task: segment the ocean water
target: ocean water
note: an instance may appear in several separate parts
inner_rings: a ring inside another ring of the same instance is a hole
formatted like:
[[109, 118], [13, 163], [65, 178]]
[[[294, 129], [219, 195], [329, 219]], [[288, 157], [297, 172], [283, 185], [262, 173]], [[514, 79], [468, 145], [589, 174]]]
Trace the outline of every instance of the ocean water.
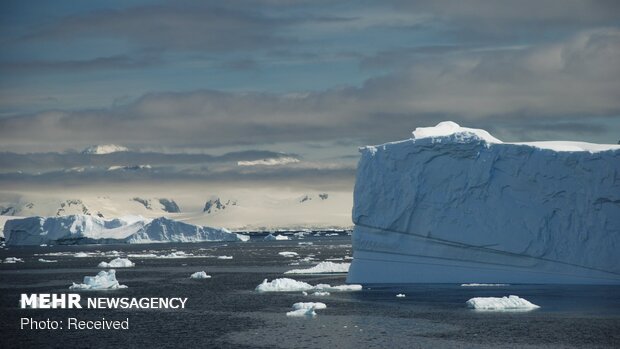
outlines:
[[[13, 257], [24, 258], [24, 263], [0, 264], [0, 348], [45, 348], [52, 347], [75, 348], [141, 347], [160, 348], [387, 348], [563, 348], [620, 347], [620, 286], [575, 286], [511, 285], [503, 287], [464, 287], [446, 284], [392, 285], [373, 285], [358, 292], [333, 292], [327, 297], [303, 296], [300, 292], [282, 293], [256, 293], [253, 289], [265, 279], [288, 277], [311, 283], [344, 284], [345, 275], [282, 275], [285, 270], [308, 267], [313, 264], [288, 265], [309, 256], [316, 262], [330, 259], [336, 262], [352, 253], [350, 236], [343, 234], [337, 236], [307, 237], [303, 240], [267, 242], [257, 238], [245, 243], [217, 243], [30, 247], [0, 249], [0, 258]], [[95, 275], [100, 269], [96, 267], [100, 261], [111, 261], [110, 250], [122, 254], [166, 254], [180, 251], [208, 257], [168, 259], [130, 258], [137, 267], [117, 270], [117, 280], [129, 288], [109, 291], [81, 291], [82, 297], [187, 297], [186, 309], [151, 309], [135, 310], [105, 309], [20, 309], [18, 303], [20, 293], [69, 293], [72, 282], [81, 282], [85, 275]], [[130, 330], [20, 330], [20, 319], [24, 317], [57, 320], [75, 317], [81, 320], [130, 320]], [[506, 296], [512, 293], [541, 306], [538, 310], [526, 312], [478, 312], [465, 308], [465, 302], [474, 296]], [[327, 303], [327, 309], [318, 310], [316, 318], [292, 318], [285, 316], [294, 302], [315, 301]], [[190, 274], [204, 269], [213, 278], [202, 280], [189, 279]], [[299, 258], [286, 258], [277, 254], [283, 251], [298, 252]], [[86, 252], [97, 256], [77, 258], [72, 255], [78, 252]], [[57, 263], [41, 263], [38, 258], [57, 260]], [[218, 259], [214, 257], [226, 255], [234, 259]], [[406, 293], [406, 298], [396, 298], [397, 293]], [[310, 241], [314, 245], [298, 245]]]

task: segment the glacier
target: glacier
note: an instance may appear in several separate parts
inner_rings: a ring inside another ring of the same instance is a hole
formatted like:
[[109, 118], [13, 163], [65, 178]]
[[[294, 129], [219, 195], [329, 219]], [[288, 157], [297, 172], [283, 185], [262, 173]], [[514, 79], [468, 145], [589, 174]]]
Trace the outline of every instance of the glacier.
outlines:
[[245, 241], [250, 237], [230, 232], [223, 228], [213, 228], [190, 224], [162, 217], [151, 220], [136, 216], [131, 216], [107, 220], [100, 217], [85, 215], [69, 215], [53, 217], [30, 217], [7, 220], [4, 226], [4, 231], [7, 245], [17, 245], [68, 244], [143, 243], [176, 242], [227, 241]]
[[353, 221], [355, 225], [353, 236], [354, 258], [347, 277], [348, 282], [366, 284], [398, 283], [513, 283], [568, 284], [620, 284], [620, 146], [562, 141], [518, 143], [502, 142], [484, 130], [462, 127], [452, 122], [443, 122], [434, 127], [416, 128], [411, 139], [361, 148], [354, 193]]

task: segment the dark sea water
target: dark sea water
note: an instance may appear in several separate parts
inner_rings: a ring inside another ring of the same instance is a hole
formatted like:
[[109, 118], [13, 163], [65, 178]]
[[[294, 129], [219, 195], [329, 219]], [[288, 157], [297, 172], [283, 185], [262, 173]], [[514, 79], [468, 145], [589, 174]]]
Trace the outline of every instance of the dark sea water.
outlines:
[[[351, 238], [345, 234], [338, 236], [307, 237], [303, 240], [268, 242], [258, 239], [243, 243], [217, 243], [41, 247], [0, 249], [0, 258], [17, 257], [24, 259], [24, 263], [0, 264], [0, 348], [88, 347], [93, 348], [356, 348], [530, 348], [587, 348], [620, 347], [620, 286], [568, 286], [512, 285], [504, 287], [470, 288], [457, 285], [433, 285], [373, 286], [358, 292], [333, 292], [327, 297], [303, 296], [300, 292], [259, 294], [253, 289], [264, 280], [284, 277], [283, 272], [290, 269], [308, 267], [313, 264], [288, 265], [309, 255], [320, 261], [351, 256]], [[20, 309], [18, 302], [21, 293], [69, 293], [72, 282], [81, 282], [85, 275], [95, 275], [99, 270], [97, 263], [112, 260], [109, 251], [118, 251], [122, 257], [128, 253], [147, 253], [164, 254], [181, 251], [211, 257], [168, 259], [130, 258], [137, 267], [117, 270], [117, 280], [129, 288], [109, 291], [80, 291], [81, 297], [188, 297], [186, 309], [166, 309], [126, 310], [114, 309]], [[130, 330], [37, 330], [19, 329], [22, 317], [57, 320], [75, 317], [81, 320], [130, 320]], [[468, 299], [479, 296], [504, 296], [514, 294], [541, 306], [538, 310], [527, 312], [477, 312], [464, 307]], [[327, 309], [318, 310], [315, 318], [292, 318], [285, 315], [294, 302], [315, 301], [327, 303]], [[345, 275], [288, 276], [311, 284], [326, 283], [337, 285], [345, 283]], [[78, 252], [109, 253], [105, 256], [77, 258], [68, 254]], [[204, 280], [189, 279], [190, 273], [204, 270], [213, 278]], [[282, 251], [299, 252], [298, 258], [286, 258], [277, 254]], [[41, 263], [38, 258], [57, 260], [57, 263]], [[217, 259], [212, 256], [232, 255], [234, 259]], [[58, 256], [41, 254], [66, 252]], [[399, 293], [407, 294], [405, 298], [394, 297]], [[298, 245], [310, 241], [314, 245]]]

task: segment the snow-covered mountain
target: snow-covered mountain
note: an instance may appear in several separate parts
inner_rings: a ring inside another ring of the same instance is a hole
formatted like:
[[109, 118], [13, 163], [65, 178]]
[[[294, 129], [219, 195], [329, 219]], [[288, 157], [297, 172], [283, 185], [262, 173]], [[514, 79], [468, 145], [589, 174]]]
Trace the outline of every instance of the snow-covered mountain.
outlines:
[[193, 224], [225, 227], [232, 230], [259, 230], [309, 228], [325, 229], [330, 228], [348, 228], [352, 227], [350, 210], [352, 205], [352, 197], [350, 192], [337, 191], [329, 192], [292, 191], [280, 188], [261, 188], [222, 190], [205, 202], [203, 191], [190, 187], [175, 187], [170, 190], [158, 191], [158, 188], [150, 188], [146, 191], [135, 192], [123, 187], [107, 187], [104, 195], [91, 189], [84, 192], [77, 190], [67, 194], [63, 191], [55, 193], [0, 193], [0, 216], [30, 217], [35, 216], [55, 216], [81, 214], [108, 219], [122, 217], [127, 215], [142, 216], [151, 219], [163, 216]]
[[163, 198], [157, 198], [153, 199], [147, 198], [135, 197], [131, 199], [131, 200], [140, 204], [144, 206], [148, 210], [154, 210], [161, 211], [169, 213], [180, 213], [181, 211], [179, 207], [175, 201], [171, 199]]
[[7, 220], [3, 227], [7, 245], [73, 244], [106, 243], [137, 243], [170, 242], [228, 241], [244, 241], [246, 237], [232, 233], [226, 229], [205, 227], [186, 223], [162, 217], [153, 220], [137, 216], [130, 216], [107, 220], [102, 218], [85, 215], [71, 215], [56, 217], [34, 217], [20, 218]]
[[433, 127], [415, 129], [412, 139], [363, 148], [355, 185], [353, 219], [355, 226], [353, 246], [355, 257], [348, 276], [349, 283], [402, 283], [417, 282], [462, 283], [469, 282], [504, 283], [620, 283], [620, 180], [620, 146], [572, 142], [504, 143], [483, 130], [464, 128], [451, 121]]
[[238, 204], [237, 200], [233, 199], [229, 199], [224, 202], [218, 197], [217, 198], [211, 199], [206, 202], [202, 211], [208, 214], [214, 213], [219, 211], [224, 210], [228, 207], [235, 206]]

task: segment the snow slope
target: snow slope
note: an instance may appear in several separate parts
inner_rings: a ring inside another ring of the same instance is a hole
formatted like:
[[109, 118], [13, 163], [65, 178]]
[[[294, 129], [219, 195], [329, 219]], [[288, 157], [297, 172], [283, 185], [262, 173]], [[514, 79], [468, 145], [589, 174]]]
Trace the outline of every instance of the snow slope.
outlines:
[[162, 217], [153, 220], [132, 216], [108, 220], [102, 218], [85, 215], [71, 215], [55, 217], [30, 217], [6, 221], [4, 228], [7, 245], [29, 245], [75, 243], [137, 243], [170, 242], [225, 241], [243, 241], [248, 237], [238, 235], [221, 228], [213, 228], [194, 225]]
[[361, 149], [362, 156], [359, 163], [354, 195], [353, 221], [356, 225], [353, 237], [354, 259], [348, 275], [348, 282], [365, 283], [448, 282], [462, 284], [474, 279], [486, 283], [620, 283], [620, 198], [620, 146], [570, 142], [503, 143], [483, 130], [464, 128], [452, 122], [444, 122], [432, 128], [417, 128], [412, 139]]

